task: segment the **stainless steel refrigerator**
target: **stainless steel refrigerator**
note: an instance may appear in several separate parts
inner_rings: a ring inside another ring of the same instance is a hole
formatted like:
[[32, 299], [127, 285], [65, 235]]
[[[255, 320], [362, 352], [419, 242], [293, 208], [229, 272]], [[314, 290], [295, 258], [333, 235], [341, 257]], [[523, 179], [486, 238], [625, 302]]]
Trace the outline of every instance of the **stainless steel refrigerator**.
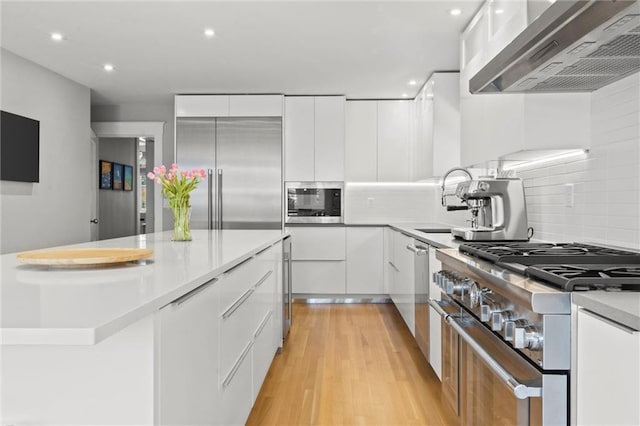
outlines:
[[278, 117], [252, 118], [206, 118], [178, 118], [176, 122], [176, 159], [181, 169], [203, 168], [208, 172], [208, 180], [200, 184], [191, 194], [192, 217], [191, 224], [193, 229], [282, 229], [282, 120]]

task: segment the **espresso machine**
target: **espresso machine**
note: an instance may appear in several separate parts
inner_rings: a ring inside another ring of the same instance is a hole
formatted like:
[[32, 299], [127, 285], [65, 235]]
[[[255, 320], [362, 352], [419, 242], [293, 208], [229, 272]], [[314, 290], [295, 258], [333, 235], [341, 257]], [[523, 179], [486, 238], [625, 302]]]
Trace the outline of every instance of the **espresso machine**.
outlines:
[[471, 211], [470, 227], [459, 227], [451, 229], [452, 235], [467, 241], [528, 241], [530, 237], [529, 232], [523, 182], [518, 178], [482, 178], [468, 180], [458, 184], [454, 195], [461, 200], [463, 204], [456, 206], [447, 206], [443, 196], [443, 204], [450, 210], [467, 210]]

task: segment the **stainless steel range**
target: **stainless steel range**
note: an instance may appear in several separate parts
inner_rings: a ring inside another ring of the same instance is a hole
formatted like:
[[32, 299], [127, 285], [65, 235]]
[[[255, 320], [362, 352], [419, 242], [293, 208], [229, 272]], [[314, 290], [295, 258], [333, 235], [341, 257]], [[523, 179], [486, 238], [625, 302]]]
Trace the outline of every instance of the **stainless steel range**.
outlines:
[[458, 373], [443, 374], [443, 394], [460, 416], [462, 425], [479, 424], [557, 425], [569, 423], [569, 377], [571, 361], [571, 291], [595, 289], [615, 290], [640, 289], [640, 253], [577, 243], [549, 244], [525, 243], [479, 243], [470, 242], [455, 249], [439, 250], [436, 257], [443, 262], [443, 269], [433, 275], [444, 296], [441, 302], [430, 300], [430, 304], [444, 317], [442, 334], [457, 344], [457, 354], [450, 343], [443, 351], [443, 365], [459, 365]]

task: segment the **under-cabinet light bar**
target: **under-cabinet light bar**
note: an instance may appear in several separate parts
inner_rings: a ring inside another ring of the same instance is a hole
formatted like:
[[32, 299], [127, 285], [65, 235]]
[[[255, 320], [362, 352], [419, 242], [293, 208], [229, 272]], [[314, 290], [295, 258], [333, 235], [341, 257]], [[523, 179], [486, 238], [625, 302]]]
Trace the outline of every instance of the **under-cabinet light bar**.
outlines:
[[528, 160], [509, 165], [504, 165], [501, 169], [505, 171], [512, 170], [517, 170], [530, 167], [557, 161], [571, 158], [586, 157], [588, 150], [584, 149], [579, 149], [552, 155], [537, 159], [533, 160]]

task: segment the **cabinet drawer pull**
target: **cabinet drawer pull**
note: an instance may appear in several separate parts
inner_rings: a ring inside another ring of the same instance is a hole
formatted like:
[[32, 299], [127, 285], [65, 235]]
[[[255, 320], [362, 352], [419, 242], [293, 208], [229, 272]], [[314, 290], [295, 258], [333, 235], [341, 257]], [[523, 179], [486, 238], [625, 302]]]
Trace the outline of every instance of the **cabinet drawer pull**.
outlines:
[[247, 345], [227, 376], [223, 382], [223, 387], [226, 388], [230, 384], [241, 365], [244, 360], [248, 354], [253, 344], [253, 340], [247, 344]]
[[254, 335], [254, 339], [258, 337], [262, 332], [264, 328], [268, 322], [271, 317], [273, 313], [273, 311], [269, 311], [265, 318], [264, 318], [262, 322], [258, 328]]
[[393, 262], [389, 261], [388, 260], [389, 265], [396, 271], [399, 272], [399, 269], [395, 266]]
[[618, 322], [594, 312], [589, 310], [585, 308], [579, 308], [580, 311], [585, 314], [612, 326], [624, 332], [632, 335], [635, 334], [640, 334], [640, 330], [636, 330]]
[[271, 246], [269, 246], [257, 252], [254, 256], [258, 256], [260, 255], [271, 248]]
[[255, 290], [256, 289], [264, 283], [267, 279], [273, 272], [274, 271], [270, 270], [254, 285]]
[[232, 305], [223, 313], [222, 318], [226, 319], [234, 313], [252, 294], [255, 290], [255, 287], [253, 287], [248, 290]]
[[170, 303], [172, 307], [177, 307], [181, 305], [186, 302], [219, 280], [215, 278], [199, 286]]
[[250, 257], [246, 259], [230, 268], [225, 271], [224, 274], [228, 274], [232, 272], [239, 267], [253, 259], [253, 257]]

